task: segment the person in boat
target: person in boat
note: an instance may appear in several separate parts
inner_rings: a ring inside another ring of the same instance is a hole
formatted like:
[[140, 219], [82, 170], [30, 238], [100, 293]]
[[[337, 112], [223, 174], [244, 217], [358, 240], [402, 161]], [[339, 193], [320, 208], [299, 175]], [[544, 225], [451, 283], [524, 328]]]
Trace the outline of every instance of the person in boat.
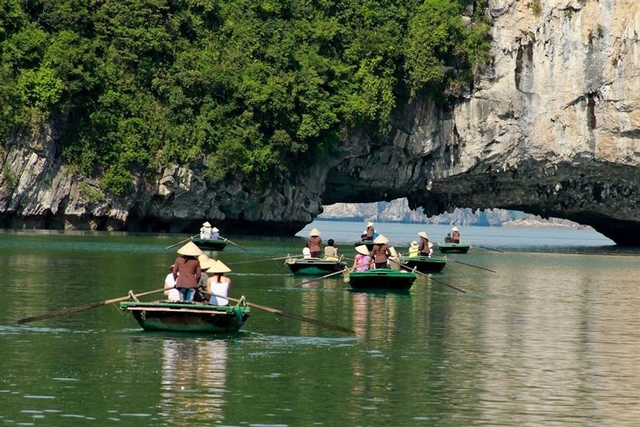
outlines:
[[330, 238], [327, 242], [327, 244], [324, 249], [324, 256], [325, 260], [334, 261], [339, 261], [338, 249], [334, 246], [334, 240]]
[[207, 270], [214, 265], [215, 261], [203, 253], [203, 254], [198, 257], [200, 268], [202, 273], [198, 282], [197, 291], [194, 297], [194, 301], [199, 302], [207, 301], [207, 297], [202, 294], [202, 291], [206, 291], [208, 277]]
[[321, 234], [318, 229], [315, 228], [310, 231], [309, 236], [310, 236], [307, 241], [307, 247], [309, 248], [312, 258], [318, 258], [321, 256], [322, 248], [322, 243]]
[[372, 263], [372, 259], [369, 254], [369, 251], [366, 245], [358, 245], [355, 249], [357, 253], [354, 259], [354, 263], [351, 269], [354, 269], [359, 272], [366, 271], [370, 269]]
[[433, 246], [429, 241], [427, 233], [423, 231], [422, 231], [418, 233], [418, 234], [420, 238], [420, 241], [418, 245], [419, 252], [421, 256], [431, 256], [433, 252], [432, 246], [433, 248]]
[[418, 242], [414, 240], [414, 241], [411, 242], [410, 245], [408, 252], [408, 256], [411, 257], [415, 257], [419, 256], [419, 253]]
[[444, 243], [452, 243], [452, 240], [451, 233], [447, 233], [446, 237], [444, 239]]
[[179, 291], [175, 287], [176, 281], [173, 275], [173, 269], [174, 265], [172, 264], [169, 268], [169, 272], [165, 278], [164, 287], [166, 289], [164, 292], [170, 302], [180, 301], [180, 295]]
[[200, 238], [203, 239], [211, 239], [212, 235], [212, 229], [211, 225], [208, 221], [203, 223], [201, 228], [200, 231]]
[[459, 243], [461, 242], [461, 238], [459, 229], [458, 228], [454, 226], [452, 229], [452, 243]]
[[310, 249], [308, 247], [304, 247], [302, 251], [303, 257], [303, 259], [312, 259]]
[[211, 231], [212, 231], [211, 235], [211, 239], [218, 240], [220, 239], [219, 229], [217, 227], [213, 227]]
[[395, 269], [399, 270], [401, 266], [401, 263], [399, 255], [397, 252], [394, 247], [389, 247], [389, 251], [390, 255], [388, 259], [388, 268]]
[[232, 270], [221, 261], [217, 259], [207, 271], [210, 276], [207, 281], [206, 292], [210, 294], [209, 304], [212, 305], [223, 306], [229, 304], [229, 300], [223, 297], [228, 297], [231, 289], [231, 279], [223, 275], [231, 271]]
[[372, 251], [372, 256], [375, 268], [387, 268], [388, 264], [388, 259], [391, 254], [389, 250], [388, 240], [384, 235], [380, 235], [373, 241], [374, 245]]
[[182, 301], [193, 301], [201, 274], [200, 264], [198, 258], [203, 253], [193, 242], [189, 242], [176, 251], [180, 256], [176, 258], [172, 271], [173, 277], [176, 282], [175, 287], [179, 290]]
[[361, 240], [364, 241], [372, 241], [376, 239], [379, 235], [380, 234], [376, 232], [374, 228], [374, 223], [372, 222], [368, 222], [367, 225], [366, 229], [361, 236]]

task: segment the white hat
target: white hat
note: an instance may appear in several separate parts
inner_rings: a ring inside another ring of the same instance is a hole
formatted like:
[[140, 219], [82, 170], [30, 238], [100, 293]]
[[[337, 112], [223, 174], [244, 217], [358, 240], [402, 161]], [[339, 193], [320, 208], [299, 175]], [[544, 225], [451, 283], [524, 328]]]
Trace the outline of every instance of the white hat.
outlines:
[[392, 257], [397, 257], [398, 255], [398, 254], [394, 247], [392, 246], [393, 247], [389, 247], [389, 251]]
[[204, 222], [202, 225], [205, 227], [211, 227], [211, 224], [208, 222]]
[[206, 272], [215, 274], [218, 273], [225, 273], [233, 271], [221, 261], [220, 260], [216, 260], [213, 264]]
[[427, 233], [423, 231], [422, 231], [418, 233], [419, 236], [424, 238], [427, 239], [428, 239]]
[[433, 243], [429, 242], [428, 245], [429, 248], [432, 248], [433, 247]]
[[356, 247], [355, 248], [356, 252], [357, 252], [363, 255], [369, 255], [369, 251], [366, 245], [360, 245]]
[[217, 227], [213, 227], [212, 231], [215, 232], [219, 232], [219, 229]]
[[205, 254], [201, 254], [198, 258], [200, 265], [202, 271], [206, 271], [207, 269], [211, 267], [215, 264], [215, 260], [212, 259]]
[[418, 247], [418, 242], [416, 241], [412, 241], [410, 245], [412, 247]]
[[373, 243], [378, 244], [384, 244], [388, 243], [388, 239], [384, 236], [382, 235], [380, 235], [374, 239], [373, 242]]
[[374, 225], [374, 223], [372, 222], [368, 222], [367, 224], [367, 228], [369, 227], [373, 227]]
[[309, 234], [311, 236], [321, 236], [321, 235], [320, 231], [316, 228], [315, 228], [311, 230]]
[[177, 253], [181, 255], [188, 256], [198, 257], [199, 255], [203, 254], [202, 250], [196, 245], [193, 242], [189, 242], [183, 246], [179, 249], [178, 249]]
[[452, 231], [455, 231], [453, 232], [458, 231], [459, 231], [457, 227], [454, 226], [452, 229]]

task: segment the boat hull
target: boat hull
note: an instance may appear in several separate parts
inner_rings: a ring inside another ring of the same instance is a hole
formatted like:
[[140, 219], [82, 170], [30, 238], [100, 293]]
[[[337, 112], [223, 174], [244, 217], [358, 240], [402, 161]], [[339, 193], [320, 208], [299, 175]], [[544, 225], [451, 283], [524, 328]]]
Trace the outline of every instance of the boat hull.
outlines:
[[306, 275], [310, 276], [317, 275], [323, 275], [344, 270], [346, 267], [345, 263], [338, 261], [333, 261], [321, 259], [288, 259], [285, 263], [294, 275]]
[[419, 257], [411, 257], [403, 259], [403, 265], [424, 273], [425, 272], [441, 272], [446, 265], [446, 259], [437, 257], [417, 256]]
[[218, 239], [210, 239], [192, 238], [193, 243], [201, 249], [207, 250], [218, 251], [223, 251], [227, 244], [226, 241]]
[[124, 311], [129, 311], [144, 330], [149, 331], [161, 331], [191, 333], [224, 334], [236, 332], [242, 327], [250, 315], [250, 308], [246, 306], [212, 306], [204, 304], [171, 302], [122, 302], [120, 308]]
[[351, 272], [345, 279], [353, 289], [360, 290], [379, 290], [402, 291], [406, 291], [411, 288], [417, 277], [415, 273], [411, 272], [392, 269], [383, 268], [381, 269], [372, 269], [362, 272]]
[[439, 243], [438, 248], [441, 253], [467, 253], [470, 248], [470, 244], [466, 243]]

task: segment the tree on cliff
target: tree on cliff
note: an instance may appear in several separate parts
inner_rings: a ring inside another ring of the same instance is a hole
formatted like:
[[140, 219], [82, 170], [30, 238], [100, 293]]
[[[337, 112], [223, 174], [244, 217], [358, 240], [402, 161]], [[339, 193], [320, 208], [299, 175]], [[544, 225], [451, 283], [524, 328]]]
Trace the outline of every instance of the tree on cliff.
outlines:
[[389, 130], [391, 113], [401, 99], [427, 91], [440, 98], [470, 80], [473, 68], [486, 61], [488, 26], [480, 18], [485, 1], [476, 1], [476, 17], [464, 24], [460, 13], [470, 1], [428, 0], [239, 0], [231, 2], [219, 0], [4, 0], [0, 5], [0, 137], [3, 142], [12, 131], [27, 126], [37, 130], [44, 121], [53, 120], [59, 128], [65, 161], [83, 175], [101, 177], [104, 189], [116, 195], [129, 191], [133, 178], [175, 162], [194, 168], [214, 181], [240, 172], [257, 185], [304, 163], [305, 159], [336, 145], [350, 129], [365, 128], [374, 139]]

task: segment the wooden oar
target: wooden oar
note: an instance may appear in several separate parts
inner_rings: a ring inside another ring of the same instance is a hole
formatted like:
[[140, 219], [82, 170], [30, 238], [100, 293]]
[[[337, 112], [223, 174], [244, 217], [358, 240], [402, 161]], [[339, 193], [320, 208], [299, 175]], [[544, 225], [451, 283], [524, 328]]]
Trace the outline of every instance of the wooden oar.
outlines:
[[198, 235], [191, 236], [179, 242], [172, 245], [166, 247], [165, 250], [166, 250], [173, 247], [186, 242], [192, 239], [197, 236], [199, 235], [197, 234]]
[[467, 293], [466, 291], [444, 282], [434, 278], [431, 276], [418, 271], [415, 269], [407, 265], [399, 263], [399, 262], [392, 260], [391, 261], [396, 263], [408, 270], [426, 277], [440, 284], [451, 288], [462, 293]]
[[345, 269], [328, 274], [327, 275], [312, 279], [306, 280], [297, 284], [296, 285], [296, 286], [300, 286], [306, 284], [311, 283], [322, 280], [329, 277], [342, 273], [346, 270], [349, 271], [353, 270], [353, 268], [345, 268]]
[[500, 250], [487, 247], [478, 245], [474, 245], [484, 249], [497, 252], [502, 253], [504, 253], [505, 252]]
[[[130, 293], [126, 296], [102, 301], [99, 301], [80, 306], [72, 307], [61, 310], [40, 315], [20, 319], [17, 323], [22, 324], [45, 319], [62, 316], [99, 307], [119, 302], [125, 301], [131, 298]], [[144, 296], [162, 292], [170, 289], [171, 288], [163, 288], [134, 295], [137, 297]]]
[[451, 258], [445, 258], [448, 260], [468, 266], [491, 272], [494, 273], [496, 273], [496, 271], [486, 268], [467, 263]]
[[[358, 335], [355, 331], [338, 325], [334, 325], [320, 320], [287, 312], [274, 308], [256, 304], [245, 301], [246, 304], [251, 307], [278, 315], [309, 323], [329, 329], [346, 333], [352, 335]], [[211, 295], [221, 298], [227, 299], [238, 303], [240, 300], [232, 298], [231, 297], [203, 292], [204, 294]]]
[[254, 260], [242, 261], [230, 263], [225, 264], [227, 265], [234, 265], [248, 263], [253, 263], [265, 261], [282, 260], [282, 259], [295, 258], [301, 257], [304, 255], [301, 255], [297, 256], [286, 256], [273, 258], [269, 258]]
[[220, 236], [220, 238], [227, 242], [231, 243], [231, 244], [236, 246], [245, 251], [249, 251], [249, 250], [237, 244], [229, 239], [225, 237]]

